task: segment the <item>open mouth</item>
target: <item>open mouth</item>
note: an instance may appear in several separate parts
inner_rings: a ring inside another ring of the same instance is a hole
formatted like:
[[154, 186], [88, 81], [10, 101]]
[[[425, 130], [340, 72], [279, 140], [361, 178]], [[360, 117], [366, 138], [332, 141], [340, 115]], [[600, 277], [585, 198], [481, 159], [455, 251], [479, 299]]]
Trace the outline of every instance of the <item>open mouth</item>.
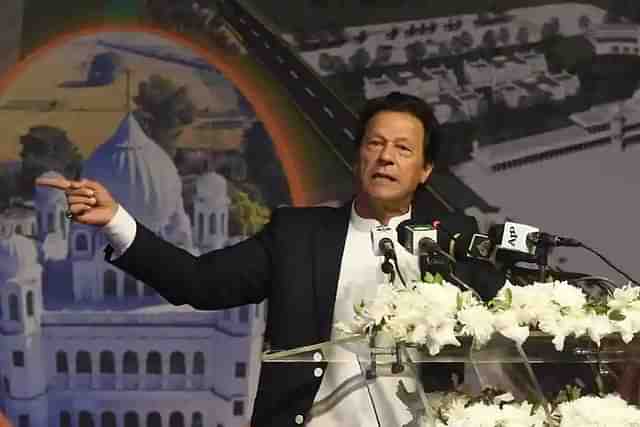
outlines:
[[382, 180], [386, 181], [393, 182], [397, 181], [397, 179], [391, 175], [380, 172], [377, 172], [372, 175], [372, 179], [375, 180]]

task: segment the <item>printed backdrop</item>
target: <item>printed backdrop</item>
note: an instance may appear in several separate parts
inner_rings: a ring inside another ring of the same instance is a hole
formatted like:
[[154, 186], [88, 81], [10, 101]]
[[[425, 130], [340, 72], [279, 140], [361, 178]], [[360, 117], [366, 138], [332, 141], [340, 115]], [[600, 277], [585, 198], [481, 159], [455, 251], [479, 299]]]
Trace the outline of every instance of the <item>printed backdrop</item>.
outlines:
[[[597, 0], [569, 3], [547, 0], [462, 1], [306, 0], [287, 4], [274, 0], [69, 0], [53, 2], [10, 0], [0, 4], [0, 408], [17, 427], [62, 426], [241, 426], [251, 415], [267, 308], [264, 304], [214, 313], [169, 305], [151, 289], [103, 262], [104, 238], [93, 229], [69, 223], [64, 216], [65, 199], [58, 191], [33, 188], [35, 178], [42, 175], [100, 179], [133, 215], [167, 239], [195, 254], [231, 245], [253, 234], [267, 221], [271, 210], [280, 205], [336, 204], [351, 197], [356, 112], [366, 100], [397, 90], [423, 97], [433, 108], [444, 132], [443, 154], [427, 192], [437, 210], [459, 210], [475, 216], [483, 230], [509, 219], [580, 240], [598, 250], [631, 276], [640, 277], [636, 254], [640, 148], [640, 6], [629, 0]], [[623, 285], [626, 280], [586, 250], [563, 248], [553, 251], [549, 260], [553, 270], [606, 276]]]

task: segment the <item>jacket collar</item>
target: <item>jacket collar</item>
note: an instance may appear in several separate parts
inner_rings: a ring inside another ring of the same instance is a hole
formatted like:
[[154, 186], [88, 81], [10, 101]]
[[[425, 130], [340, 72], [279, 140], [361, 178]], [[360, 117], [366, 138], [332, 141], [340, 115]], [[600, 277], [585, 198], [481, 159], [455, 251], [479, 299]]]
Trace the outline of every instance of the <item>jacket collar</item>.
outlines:
[[318, 340], [323, 341], [330, 339], [337, 286], [351, 208], [351, 201], [337, 209], [332, 210], [330, 214], [323, 218], [323, 223], [316, 228], [313, 240], [314, 256], [311, 261], [314, 292], [316, 296], [314, 300], [317, 324]]

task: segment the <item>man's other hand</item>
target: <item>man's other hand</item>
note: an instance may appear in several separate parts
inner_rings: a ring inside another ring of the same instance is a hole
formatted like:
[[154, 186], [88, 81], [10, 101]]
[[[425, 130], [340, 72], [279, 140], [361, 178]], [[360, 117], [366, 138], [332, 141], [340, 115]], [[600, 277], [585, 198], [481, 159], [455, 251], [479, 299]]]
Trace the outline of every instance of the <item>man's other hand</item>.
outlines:
[[67, 216], [77, 222], [90, 225], [103, 226], [107, 224], [115, 215], [118, 208], [118, 204], [104, 186], [98, 182], [85, 179], [77, 181], [70, 180], [60, 177], [54, 178], [40, 178], [36, 179], [35, 184], [39, 186], [49, 187], [61, 190], [65, 192], [68, 205], [67, 212]]

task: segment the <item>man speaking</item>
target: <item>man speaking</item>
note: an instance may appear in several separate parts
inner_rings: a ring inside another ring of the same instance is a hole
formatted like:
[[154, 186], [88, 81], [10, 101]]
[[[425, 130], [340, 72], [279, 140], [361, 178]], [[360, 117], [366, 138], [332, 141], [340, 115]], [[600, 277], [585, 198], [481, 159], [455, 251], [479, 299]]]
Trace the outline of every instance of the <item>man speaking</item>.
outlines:
[[[164, 241], [130, 216], [100, 183], [88, 180], [70, 181], [60, 178], [38, 180], [36, 184], [54, 187], [66, 191], [70, 216], [77, 222], [101, 227], [110, 243], [106, 251], [107, 260], [152, 287], [173, 304], [189, 304], [198, 309], [213, 310], [260, 302], [268, 298], [269, 309], [265, 339], [276, 349], [292, 348], [330, 340], [334, 322], [351, 320], [354, 297], [367, 294], [386, 278], [380, 267], [383, 257], [375, 255], [371, 242], [371, 231], [381, 224], [393, 228], [408, 219], [427, 224], [438, 217], [429, 206], [423, 206], [415, 200], [416, 191], [430, 177], [439, 148], [434, 115], [426, 103], [418, 98], [396, 92], [369, 102], [362, 111], [358, 151], [353, 169], [356, 182], [356, 196], [341, 207], [281, 208], [275, 210], [269, 223], [256, 235], [234, 246], [210, 252], [197, 257]], [[325, 397], [342, 379], [360, 371], [354, 355], [354, 363], [327, 366], [322, 362], [307, 364], [263, 364], [252, 419], [252, 427], [302, 425], [313, 402]], [[394, 406], [395, 390], [373, 386], [354, 391], [327, 414], [308, 423], [313, 426], [343, 426], [402, 425], [411, 420], [410, 414]], [[499, 285], [493, 275], [470, 268], [465, 277], [484, 297], [492, 297]], [[418, 279], [414, 269], [417, 259], [396, 244], [400, 267], [408, 269], [407, 279]], [[461, 221], [465, 227], [475, 227], [475, 221]]]

